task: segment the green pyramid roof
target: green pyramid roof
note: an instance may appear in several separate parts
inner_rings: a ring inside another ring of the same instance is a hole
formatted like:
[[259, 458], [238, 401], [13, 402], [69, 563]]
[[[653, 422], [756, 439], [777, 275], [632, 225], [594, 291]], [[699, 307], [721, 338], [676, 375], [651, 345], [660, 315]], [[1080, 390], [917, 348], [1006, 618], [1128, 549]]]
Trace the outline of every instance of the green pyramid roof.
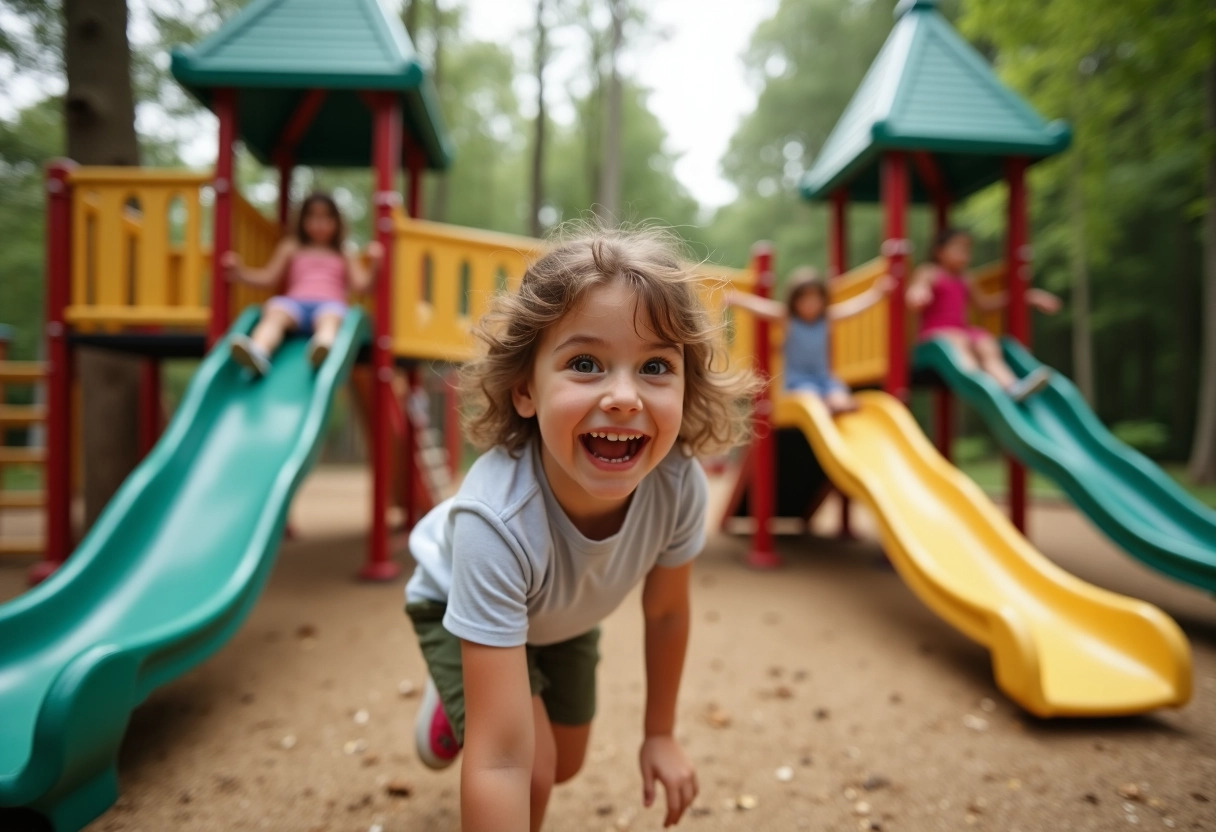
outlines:
[[[896, 9], [896, 25], [800, 185], [806, 199], [824, 199], [844, 185], [853, 200], [872, 201], [879, 199], [879, 159], [884, 150], [926, 151], [932, 154], [952, 199], [960, 199], [1004, 177], [1004, 157], [1018, 155], [1037, 160], [1062, 151], [1070, 144], [1070, 130], [1062, 121], [1048, 122], [998, 79], [988, 64], [936, 10], [936, 0], [901, 0]], [[919, 177], [912, 176], [912, 199], [926, 202], [929, 196]]]
[[401, 93], [405, 132], [425, 154], [428, 166], [438, 169], [449, 165], [451, 152], [434, 88], [400, 20], [383, 8], [378, 0], [254, 0], [199, 45], [174, 50], [171, 64], [174, 77], [205, 106], [211, 107], [214, 89], [228, 87], [238, 89], [240, 138], [262, 162], [270, 162], [281, 136], [300, 102], [313, 90], [326, 90], [326, 96], [310, 127], [295, 147], [297, 163], [324, 166], [367, 166], [372, 160], [372, 114], [361, 94], [371, 91], [393, 91]]

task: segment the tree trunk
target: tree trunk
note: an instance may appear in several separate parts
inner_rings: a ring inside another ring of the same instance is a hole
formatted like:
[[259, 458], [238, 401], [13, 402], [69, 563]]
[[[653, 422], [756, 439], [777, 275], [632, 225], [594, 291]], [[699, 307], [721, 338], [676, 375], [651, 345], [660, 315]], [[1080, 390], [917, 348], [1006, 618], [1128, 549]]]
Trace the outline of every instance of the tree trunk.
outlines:
[[1202, 350], [1200, 360], [1199, 393], [1192, 451], [1188, 466], [1189, 474], [1194, 481], [1201, 483], [1216, 483], [1216, 60], [1208, 64], [1204, 76], [1205, 139], [1202, 145], [1205, 150], [1205, 197], [1206, 209], [1203, 221], [1202, 339]]
[[1074, 379], [1080, 391], [1091, 406], [1096, 405], [1092, 347], [1092, 335], [1090, 319], [1090, 276], [1088, 272], [1084, 183], [1084, 161], [1081, 148], [1072, 150], [1071, 170], [1069, 180], [1069, 221], [1071, 236], [1069, 251], [1072, 275], [1072, 290], [1070, 300], [1070, 309], [1073, 319], [1071, 341]]
[[540, 237], [543, 232], [543, 225], [540, 218], [540, 213], [544, 203], [544, 176], [545, 134], [547, 115], [545, 104], [544, 72], [547, 60], [546, 45], [546, 26], [544, 20], [545, 0], [537, 0], [536, 11], [536, 36], [535, 65], [537, 85], [537, 111], [535, 120], [531, 175], [531, 197], [530, 230], [533, 237]]
[[610, 0], [612, 22], [611, 37], [608, 55], [608, 73], [604, 112], [602, 116], [602, 149], [603, 153], [597, 197], [597, 209], [602, 222], [614, 225], [619, 221], [620, 202], [622, 86], [619, 69], [619, 64], [623, 35], [623, 27], [626, 14], [626, 0]]
[[[134, 126], [134, 106], [130, 72], [130, 53], [127, 35], [127, 9], [125, 0], [64, 0], [64, 54], [67, 82], [65, 106], [67, 156], [82, 164], [131, 166], [139, 164], [139, 148]], [[90, 525], [138, 461], [138, 419], [139, 365], [137, 359], [100, 350], [81, 349], [78, 368], [83, 394], [84, 489], [86, 525]]]

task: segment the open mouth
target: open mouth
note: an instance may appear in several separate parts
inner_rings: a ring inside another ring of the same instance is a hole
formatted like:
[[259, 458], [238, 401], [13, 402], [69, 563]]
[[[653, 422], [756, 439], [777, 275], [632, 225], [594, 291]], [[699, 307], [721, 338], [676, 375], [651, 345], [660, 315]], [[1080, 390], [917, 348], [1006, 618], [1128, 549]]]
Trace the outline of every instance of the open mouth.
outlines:
[[649, 437], [638, 433], [594, 431], [580, 435], [580, 440], [588, 452], [597, 459], [610, 464], [623, 464], [634, 458], [642, 449], [649, 440]]

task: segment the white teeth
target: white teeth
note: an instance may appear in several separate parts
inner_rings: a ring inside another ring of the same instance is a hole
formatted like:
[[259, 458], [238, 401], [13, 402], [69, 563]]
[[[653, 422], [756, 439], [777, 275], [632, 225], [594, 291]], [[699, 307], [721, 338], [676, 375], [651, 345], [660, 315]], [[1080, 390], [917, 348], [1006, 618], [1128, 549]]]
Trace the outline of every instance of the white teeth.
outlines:
[[642, 438], [643, 434], [632, 434], [634, 435], [616, 433], [596, 432], [588, 432], [588, 435], [594, 438], [601, 438], [610, 441], [629, 441]]

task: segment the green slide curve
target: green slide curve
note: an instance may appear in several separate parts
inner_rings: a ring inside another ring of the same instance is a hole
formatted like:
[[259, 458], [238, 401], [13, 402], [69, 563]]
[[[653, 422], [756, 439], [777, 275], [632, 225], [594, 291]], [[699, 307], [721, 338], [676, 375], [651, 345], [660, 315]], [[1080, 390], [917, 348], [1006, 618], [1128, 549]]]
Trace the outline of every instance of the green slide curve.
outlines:
[[[915, 366], [931, 370], [978, 411], [1006, 449], [1025, 464], [1056, 481], [1079, 508], [1116, 544], [1143, 562], [1175, 578], [1216, 593], [1216, 512], [1190, 495], [1154, 463], [1113, 436], [1090, 409], [1076, 387], [1061, 374], [1053, 373], [1048, 388], [1018, 405], [988, 375], [959, 367], [954, 351], [940, 342], [928, 341], [916, 347]], [[1005, 358], [1015, 372], [1023, 376], [1042, 365], [1014, 339], [1001, 341]]]
[[[316, 457], [334, 393], [346, 377], [369, 331], [366, 315], [355, 309], [346, 318], [329, 359], [316, 371], [307, 363], [303, 339], [287, 340], [266, 377], [255, 381], [229, 358], [227, 338], [202, 361], [177, 412], [160, 441], [122, 485], [70, 559], [44, 582], [0, 608], [0, 807], [24, 807], [45, 816], [58, 831], [79, 829], [106, 810], [117, 798], [116, 756], [132, 711], [156, 689], [207, 659], [238, 629], [265, 584], [281, 540], [291, 499]], [[253, 308], [242, 315], [231, 332], [249, 332], [259, 314]]]

